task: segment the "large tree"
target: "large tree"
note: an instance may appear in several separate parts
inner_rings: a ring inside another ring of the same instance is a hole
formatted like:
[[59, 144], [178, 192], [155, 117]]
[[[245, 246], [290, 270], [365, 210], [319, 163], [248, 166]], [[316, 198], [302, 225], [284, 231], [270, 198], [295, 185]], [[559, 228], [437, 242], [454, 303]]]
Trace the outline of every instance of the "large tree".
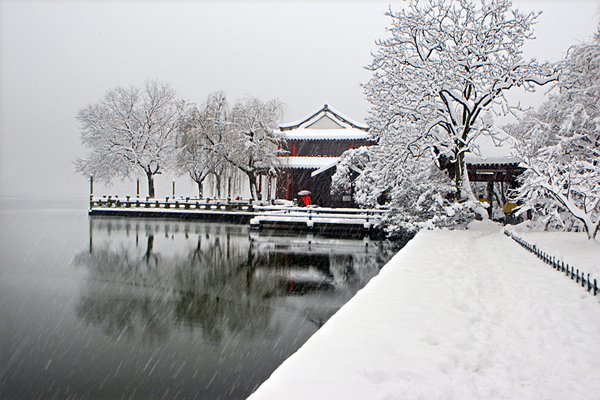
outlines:
[[398, 12], [390, 11], [386, 13], [391, 19], [390, 38], [378, 42], [378, 51], [374, 53], [372, 64], [368, 67], [373, 73], [373, 77], [364, 87], [367, 98], [373, 106], [368, 120], [372, 131], [379, 139], [379, 147], [384, 147], [387, 154], [375, 158], [378, 164], [370, 180], [381, 189], [390, 185], [380, 179], [397, 179], [404, 176], [404, 163], [423, 157], [443, 159], [446, 166], [453, 166], [457, 198], [474, 200], [466, 169], [464, 154], [473, 150], [473, 141], [479, 134], [491, 134], [492, 119], [488, 117], [493, 110], [508, 110], [504, 93], [517, 86], [530, 90], [555, 78], [552, 70], [546, 65], [541, 65], [534, 60], [523, 60], [522, 47], [525, 40], [532, 38], [532, 24], [537, 17], [537, 13], [524, 14], [512, 9], [510, 0], [494, 0], [475, 2], [468, 0], [414, 0]]
[[187, 106], [186, 102], [178, 98], [175, 90], [168, 84], [154, 80], [146, 82], [143, 88], [134, 87], [126, 88], [118, 87], [109, 91], [101, 100], [82, 109], [77, 115], [82, 131], [81, 137], [83, 144], [92, 150], [87, 159], [76, 159], [76, 170], [87, 176], [93, 175], [95, 179], [109, 183], [115, 178], [124, 178], [143, 173], [147, 177], [149, 197], [155, 197], [154, 176], [173, 166], [176, 146], [175, 138], [179, 121]]
[[248, 177], [252, 199], [258, 198], [256, 179], [258, 173], [265, 173], [273, 175], [280, 166], [279, 150], [281, 138], [273, 132], [277, 129], [282, 116], [283, 108], [282, 103], [276, 99], [264, 103], [257, 98], [246, 96], [234, 104], [232, 111], [232, 142], [227, 154], [227, 159]]
[[589, 238], [595, 238], [600, 228], [600, 30], [591, 43], [576, 45], [570, 49], [565, 59], [560, 62], [561, 74], [549, 99], [535, 112], [529, 113], [515, 130], [521, 136], [522, 144], [518, 149], [518, 153], [527, 169], [523, 176], [523, 181], [519, 191], [521, 199], [526, 202], [522, 208], [538, 209], [544, 213], [559, 217], [559, 210], [567, 211], [576, 219], [581, 222]]
[[215, 176], [217, 189], [220, 193], [222, 177], [231, 175], [232, 167], [242, 172], [248, 179], [251, 196], [255, 200], [258, 196], [256, 178], [259, 173], [274, 174], [279, 167], [279, 147], [280, 137], [274, 133], [280, 122], [283, 108], [282, 103], [275, 99], [264, 103], [257, 98], [247, 96], [237, 101], [230, 110], [224, 92], [217, 92], [210, 95], [208, 101], [198, 109], [191, 110], [182, 121], [179, 128], [179, 143], [181, 150], [179, 157], [179, 170], [189, 172], [200, 188], [201, 182], [209, 174]]
[[205, 179], [212, 174], [220, 179], [220, 175], [228, 162], [222, 155], [222, 146], [227, 147], [227, 142], [230, 138], [230, 128], [231, 128], [229, 108], [224, 92], [216, 92], [209, 95], [207, 101], [199, 108], [191, 107], [181, 121], [178, 132], [178, 145], [180, 149], [177, 158], [177, 168], [180, 173], [189, 175], [193, 181], [197, 183], [199, 196], [202, 197], [202, 186]]

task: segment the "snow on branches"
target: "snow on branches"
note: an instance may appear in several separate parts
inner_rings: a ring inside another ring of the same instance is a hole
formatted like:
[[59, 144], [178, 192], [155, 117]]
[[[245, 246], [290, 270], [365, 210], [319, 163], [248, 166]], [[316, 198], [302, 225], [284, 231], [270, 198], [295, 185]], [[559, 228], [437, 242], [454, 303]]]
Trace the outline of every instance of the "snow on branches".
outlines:
[[233, 129], [236, 139], [233, 144], [234, 151], [228, 159], [228, 161], [248, 176], [252, 198], [258, 198], [258, 194], [256, 182], [256, 176], [258, 172], [266, 172], [272, 176], [276, 175], [276, 170], [280, 167], [279, 150], [280, 137], [274, 133], [278, 126], [283, 114], [283, 105], [278, 99], [270, 100], [265, 103], [257, 98], [246, 96], [235, 103], [232, 110], [232, 121]]
[[179, 127], [179, 173], [189, 173], [192, 179], [196, 182], [201, 193], [202, 181], [211, 173], [219, 182], [223, 175], [230, 175], [232, 169], [237, 169], [247, 176], [252, 197], [257, 199], [256, 174], [265, 172], [273, 176], [279, 165], [279, 138], [274, 132], [277, 128], [282, 115], [283, 104], [277, 100], [272, 100], [265, 103], [254, 97], [246, 96], [230, 107], [223, 92], [217, 92], [210, 95], [207, 101], [199, 109], [195, 108], [188, 112]]
[[174, 163], [176, 150], [175, 136], [179, 120], [187, 108], [187, 103], [177, 98], [177, 94], [170, 85], [156, 81], [147, 81], [142, 89], [133, 86], [128, 89], [120, 87], [111, 90], [99, 101], [79, 111], [77, 118], [82, 127], [81, 139], [84, 145], [92, 150], [87, 159], [76, 159], [76, 170], [87, 176], [93, 175], [97, 179], [108, 183], [117, 176], [123, 178], [142, 172], [148, 179], [149, 196], [154, 198], [154, 176], [171, 167]]
[[[367, 98], [372, 105], [371, 115], [368, 121], [372, 127], [372, 132], [379, 137], [379, 146], [388, 146], [390, 154], [395, 154], [408, 161], [425, 156], [431, 160], [433, 147], [452, 162], [455, 168], [455, 182], [458, 198], [475, 200], [469, 183], [464, 158], [465, 153], [472, 150], [474, 139], [481, 134], [491, 134], [491, 119], [485, 115], [494, 110], [500, 113], [509, 109], [503, 94], [514, 86], [530, 90], [555, 78], [553, 70], [547, 65], [540, 65], [535, 60], [523, 61], [521, 48], [525, 40], [532, 38], [531, 26], [537, 17], [538, 13], [522, 14], [512, 8], [509, 0], [482, 1], [480, 5], [468, 0], [416, 0], [398, 12], [387, 11], [393, 25], [388, 29], [391, 37], [377, 43], [379, 47], [369, 68], [374, 76], [364, 87]], [[401, 176], [404, 167], [400, 164], [395, 167]]]
[[204, 180], [211, 174], [220, 178], [227, 160], [221, 155], [224, 150], [220, 147], [227, 147], [228, 138], [230, 130], [230, 116], [229, 107], [224, 92], [216, 92], [209, 95], [208, 100], [198, 108], [190, 108], [181, 121], [178, 130], [177, 140], [179, 150], [177, 158], [177, 169], [180, 174], [189, 174], [190, 178], [198, 185], [198, 196], [202, 196]]
[[577, 220], [581, 222], [589, 238], [595, 238], [600, 228], [600, 30], [591, 44], [583, 44], [572, 47], [564, 60], [559, 63], [561, 71], [560, 77], [555, 86], [556, 92], [535, 112], [529, 113], [515, 130], [520, 133], [522, 143], [517, 150], [518, 155], [526, 168], [519, 191], [520, 198], [527, 203], [521, 209], [537, 209], [544, 213], [558, 218], [560, 210], [566, 210]]

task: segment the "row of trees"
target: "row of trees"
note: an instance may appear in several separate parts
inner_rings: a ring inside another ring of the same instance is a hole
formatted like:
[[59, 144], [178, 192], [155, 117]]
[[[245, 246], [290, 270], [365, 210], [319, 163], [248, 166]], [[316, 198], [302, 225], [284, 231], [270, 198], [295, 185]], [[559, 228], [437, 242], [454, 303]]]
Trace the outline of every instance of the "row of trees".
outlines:
[[555, 64], [523, 59], [522, 48], [525, 41], [533, 38], [532, 26], [540, 13], [524, 14], [512, 8], [510, 0], [428, 0], [414, 1], [398, 12], [389, 11], [387, 15], [391, 18], [390, 37], [379, 42], [370, 69], [374, 76], [363, 87], [372, 107], [368, 121], [379, 142], [378, 146], [346, 152], [334, 177], [334, 187], [342, 191], [349, 187], [349, 164], [363, 171], [354, 182], [358, 204], [373, 206], [383, 195], [392, 201], [388, 222], [391, 232], [413, 232], [421, 227], [464, 224], [476, 212], [485, 216], [473, 193], [466, 169], [465, 154], [479, 152], [474, 140], [482, 134], [496, 138], [499, 129], [494, 126], [493, 116], [515, 114], [518, 109], [508, 104], [505, 94], [516, 87], [532, 92], [536, 87], [554, 82], [557, 92], [538, 112], [529, 114], [523, 123], [513, 130], [519, 132], [523, 143], [518, 152], [527, 170], [519, 194], [525, 204], [521, 209], [542, 207], [545, 211], [567, 210], [584, 224], [591, 238], [598, 232], [600, 186], [598, 161], [599, 149], [599, 86], [598, 37], [595, 44], [574, 47], [565, 61]]
[[125, 178], [142, 174], [147, 177], [149, 198], [155, 196], [154, 177], [164, 172], [174, 172], [179, 175], [188, 174], [198, 185], [199, 195], [202, 195], [202, 184], [208, 175], [213, 175], [218, 180], [224, 177], [231, 177], [232, 170], [239, 170], [248, 177], [252, 197], [257, 198], [256, 177], [258, 173], [273, 174], [278, 166], [279, 138], [274, 132], [282, 118], [283, 106], [277, 99], [266, 102], [247, 96], [230, 106], [223, 92], [212, 93], [200, 107], [180, 99], [171, 85], [157, 81], [147, 81], [142, 89], [136, 87], [124, 88], [118, 87], [110, 91], [99, 101], [81, 110], [77, 117], [82, 129], [82, 143], [92, 150], [87, 159], [76, 159], [77, 171], [109, 184], [115, 178]]

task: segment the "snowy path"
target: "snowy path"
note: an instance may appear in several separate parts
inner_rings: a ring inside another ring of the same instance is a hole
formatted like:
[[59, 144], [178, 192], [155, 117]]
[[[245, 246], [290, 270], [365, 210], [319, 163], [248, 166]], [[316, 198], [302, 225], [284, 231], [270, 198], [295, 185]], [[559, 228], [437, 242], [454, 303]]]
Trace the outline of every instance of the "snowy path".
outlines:
[[249, 399], [570, 399], [600, 398], [600, 297], [594, 297], [523, 249], [494, 227], [493, 230], [445, 231], [422, 231], [360, 292], [345, 306], [295, 354], [283, 363]]

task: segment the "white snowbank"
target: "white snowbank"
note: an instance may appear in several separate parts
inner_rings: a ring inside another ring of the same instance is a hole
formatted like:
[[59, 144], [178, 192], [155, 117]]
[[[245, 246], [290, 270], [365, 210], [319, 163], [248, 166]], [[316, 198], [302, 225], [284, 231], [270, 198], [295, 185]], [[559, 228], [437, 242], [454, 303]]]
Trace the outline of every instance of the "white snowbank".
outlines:
[[501, 226], [476, 224], [466, 231], [422, 231], [382, 269], [381, 273], [341, 309], [295, 354], [283, 363], [249, 399], [587, 399], [597, 397], [600, 372], [600, 297], [594, 297], [501, 233]]

